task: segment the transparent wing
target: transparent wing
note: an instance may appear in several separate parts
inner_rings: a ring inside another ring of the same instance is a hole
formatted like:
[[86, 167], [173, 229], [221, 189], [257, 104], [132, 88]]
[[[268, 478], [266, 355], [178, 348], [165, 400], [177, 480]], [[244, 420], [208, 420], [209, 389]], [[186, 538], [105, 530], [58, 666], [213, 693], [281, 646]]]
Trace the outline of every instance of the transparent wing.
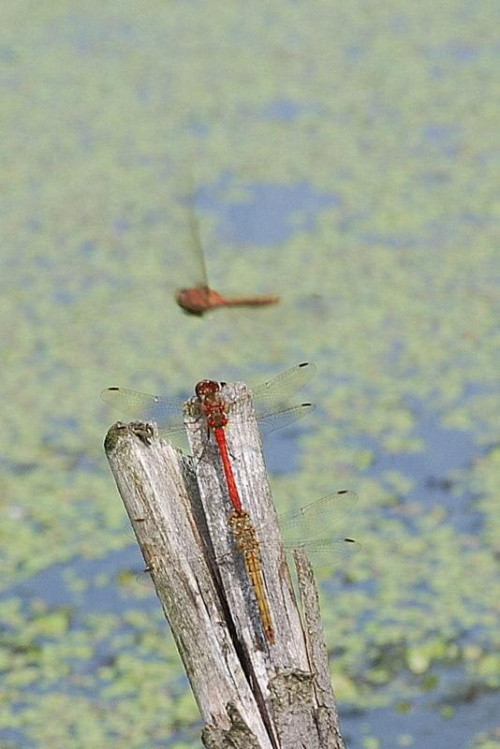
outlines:
[[344, 489], [316, 500], [309, 505], [302, 507], [299, 511], [280, 520], [285, 538], [284, 547], [288, 554], [301, 546], [313, 564], [324, 564], [331, 568], [359, 552], [361, 546], [351, 538], [344, 538], [334, 535], [330, 535], [330, 528], [345, 518], [354, 508], [358, 499], [355, 493]]
[[[197, 287], [208, 288], [208, 275], [204, 250], [201, 237], [200, 220], [193, 206], [187, 209], [187, 220], [189, 229], [191, 245], [191, 255], [194, 260], [194, 269], [193, 278], [195, 279]], [[192, 205], [194, 202], [195, 190], [192, 184]]]
[[[342, 562], [358, 553], [362, 548], [360, 544], [352, 539], [348, 538], [341, 538], [337, 539], [322, 539], [302, 545], [311, 562], [316, 566], [323, 565], [328, 568], [336, 566]], [[125, 584], [129, 582], [136, 583], [144, 590], [154, 591], [154, 586], [148, 570], [143, 568], [140, 572], [137, 570], [128, 572], [126, 571], [122, 572], [120, 582]], [[296, 544], [289, 547], [285, 542], [284, 546], [287, 555], [289, 558], [298, 547]], [[135, 542], [135, 538], [130, 531], [128, 534], [131, 540]]]
[[[263, 433], [268, 433], [292, 423], [314, 410], [314, 405], [304, 404], [290, 408], [284, 408], [292, 394], [305, 385], [315, 375], [316, 367], [309, 363], [301, 363], [253, 390], [255, 406], [259, 427]], [[162, 432], [169, 434], [183, 431], [183, 411], [184, 401], [179, 398], [172, 398], [146, 394], [126, 388], [112, 387], [101, 391], [102, 400], [130, 418], [145, 421], [155, 421]], [[239, 420], [236, 403], [227, 405], [231, 420]]]
[[278, 375], [269, 381], [252, 389], [256, 413], [264, 415], [276, 410], [282, 410], [284, 405], [286, 405], [292, 395], [303, 387], [310, 381], [317, 371], [315, 365], [311, 363], [304, 362]]
[[[330, 528], [349, 515], [356, 505], [358, 499], [354, 491], [342, 490], [321, 498], [293, 513], [282, 514], [279, 519], [285, 540], [284, 547], [287, 554], [291, 555], [296, 548], [303, 548], [313, 564], [333, 567], [359, 552], [362, 547], [359, 543], [348, 537], [330, 534]], [[149, 575], [140, 574], [136, 579], [141, 581], [144, 586], [152, 585]], [[136, 539], [130, 529], [127, 534], [132, 540]]]
[[[125, 388], [112, 387], [101, 391], [101, 399], [108, 404], [128, 417], [142, 421], [155, 421], [158, 425], [160, 432], [170, 435], [184, 431], [183, 420], [183, 407], [184, 403], [181, 399], [167, 398], [147, 394]], [[311, 404], [303, 404], [274, 413], [268, 413], [258, 417], [259, 428], [263, 434], [267, 434], [275, 430], [286, 427], [314, 410], [315, 406]], [[228, 425], [242, 418], [239, 414], [233, 414]]]
[[292, 555], [297, 548], [303, 548], [311, 562], [316, 566], [323, 565], [330, 567], [335, 566], [359, 552], [362, 548], [360, 544], [351, 538], [339, 538], [335, 539], [320, 539], [300, 545], [295, 544], [290, 546], [285, 543], [284, 546], [287, 555]]
[[260, 432], [264, 435], [287, 426], [302, 418], [316, 409], [313, 404], [301, 404], [301, 405], [273, 413], [268, 413], [264, 415], [257, 415], [257, 421]]
[[343, 490], [319, 499], [304, 507], [297, 512], [280, 518], [280, 522], [285, 540], [284, 544], [285, 550], [289, 553], [300, 547], [304, 549], [313, 563], [318, 564], [322, 563], [333, 566], [356, 553], [361, 549], [360, 545], [351, 538], [340, 537], [335, 531], [334, 526], [349, 514], [355, 506], [357, 501], [357, 495], [347, 490]]
[[356, 505], [358, 498], [354, 492], [347, 490], [342, 490], [323, 497], [301, 508], [295, 513], [280, 515], [279, 522], [288, 545], [300, 546], [328, 533], [329, 529], [349, 514]]
[[183, 400], [178, 398], [166, 398], [147, 394], [125, 388], [113, 387], [101, 391], [101, 399], [128, 417], [143, 421], [155, 421], [163, 432], [173, 433], [184, 430], [183, 423]]

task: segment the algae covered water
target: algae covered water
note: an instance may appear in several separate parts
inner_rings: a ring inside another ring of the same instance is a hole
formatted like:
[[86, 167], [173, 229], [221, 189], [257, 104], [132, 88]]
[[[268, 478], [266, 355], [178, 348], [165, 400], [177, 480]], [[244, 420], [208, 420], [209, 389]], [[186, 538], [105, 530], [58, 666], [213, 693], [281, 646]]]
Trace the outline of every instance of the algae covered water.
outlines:
[[[499, 419], [497, 129], [498, 9], [495, 3], [283, 2], [267, 7], [196, 1], [152, 5], [56, 2], [14, 4], [3, 13], [0, 80], [4, 124], [0, 143], [3, 204], [0, 284], [3, 424], [0, 441], [2, 667], [7, 698], [1, 710], [0, 745], [10, 749], [119, 746], [134, 749], [199, 747], [200, 718], [156, 599], [134, 581], [142, 565], [102, 451], [103, 436], [114, 417], [98, 397], [102, 389], [116, 384], [147, 392], [187, 397], [201, 378], [258, 383], [302, 360], [314, 361], [319, 370], [306, 395], [318, 408], [306, 421], [270, 439], [266, 453], [277, 504], [285, 511], [345, 487], [360, 496], [348, 530], [364, 547], [332, 581], [321, 568], [323, 614], [344, 733], [352, 749], [499, 745], [498, 692], [500, 669], [498, 551]], [[175, 303], [175, 291], [193, 284], [186, 206], [196, 209], [213, 287], [227, 295], [278, 294], [281, 302], [263, 309], [221, 309], [201, 319], [184, 315]]]

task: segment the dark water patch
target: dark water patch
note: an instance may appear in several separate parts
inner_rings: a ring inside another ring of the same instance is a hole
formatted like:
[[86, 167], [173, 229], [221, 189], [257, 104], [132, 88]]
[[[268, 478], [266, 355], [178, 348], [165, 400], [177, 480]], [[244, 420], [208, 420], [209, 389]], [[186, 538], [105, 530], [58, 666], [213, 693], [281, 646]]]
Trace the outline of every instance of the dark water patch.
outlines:
[[130, 219], [124, 216], [121, 216], [116, 218], [114, 222], [113, 227], [118, 234], [124, 234], [128, 232], [132, 227], [132, 223]]
[[445, 184], [451, 182], [451, 175], [448, 171], [441, 169], [436, 170], [428, 170], [423, 172], [419, 175], [418, 180], [424, 185], [429, 187], [431, 186], [435, 186], [439, 189]]
[[85, 240], [80, 243], [80, 252], [83, 257], [88, 258], [93, 257], [98, 249], [98, 243], [94, 240]]
[[53, 299], [54, 303], [63, 306], [70, 306], [76, 303], [77, 299], [75, 294], [64, 289], [55, 289], [53, 295]]
[[0, 746], [4, 749], [36, 749], [36, 744], [26, 736], [24, 732], [18, 729], [9, 729], [0, 729]]
[[55, 468], [59, 471], [59, 477], [58, 484], [73, 485], [77, 479], [76, 473], [88, 475], [103, 475], [104, 471], [103, 457], [98, 446], [92, 454], [83, 450], [72, 450], [61, 444], [47, 440], [43, 447], [40, 461], [19, 461], [11, 460], [5, 457], [0, 457], [0, 471], [5, 475], [11, 475], [20, 477], [35, 473], [41, 474]]
[[458, 137], [462, 131], [458, 125], [454, 125], [438, 123], [434, 123], [426, 126], [423, 130], [423, 134], [425, 139], [432, 143], [446, 144], [451, 140]]
[[261, 111], [265, 119], [289, 122], [295, 120], [304, 110], [304, 106], [288, 99], [276, 99]]
[[0, 458], [0, 470], [4, 475], [9, 474], [16, 476], [24, 476], [42, 468], [39, 463], [31, 462], [19, 462], [9, 461], [3, 458]]
[[375, 439], [364, 436], [360, 438], [360, 444], [372, 451], [376, 457], [373, 464], [366, 472], [370, 475], [381, 477], [387, 472], [395, 470], [413, 479], [414, 487], [404, 497], [404, 503], [418, 502], [428, 508], [443, 507], [448, 511], [447, 521], [451, 522], [460, 532], [478, 533], [481, 529], [482, 515], [471, 507], [474, 498], [467, 492], [457, 492], [455, 473], [468, 467], [478, 455], [478, 447], [474, 440], [473, 435], [467, 431], [443, 426], [440, 413], [431, 411], [428, 405], [415, 399], [411, 399], [408, 404], [416, 417], [417, 424], [413, 434], [422, 440], [424, 447], [423, 451], [409, 453], [399, 452], [395, 454], [382, 453]]
[[345, 59], [349, 62], [356, 62], [360, 60], [365, 59], [368, 55], [368, 50], [366, 44], [351, 44], [347, 45], [344, 49], [344, 55]]
[[449, 43], [436, 46], [427, 45], [424, 49], [426, 55], [430, 61], [448, 63], [452, 62], [466, 64], [474, 62], [483, 54], [489, 51], [487, 46], [480, 45], [454, 42]]
[[[0, 600], [19, 598], [23, 603], [23, 609], [26, 616], [30, 616], [32, 602], [41, 599], [48, 608], [70, 607], [74, 611], [73, 625], [82, 624], [82, 619], [89, 611], [94, 614], [105, 613], [121, 614], [130, 608], [130, 603], [119, 584], [120, 573], [127, 570], [132, 577], [139, 576], [144, 567], [144, 563], [138, 548], [134, 543], [122, 549], [108, 553], [104, 558], [96, 559], [73, 558], [67, 565], [54, 565], [43, 570], [29, 579], [5, 589], [0, 597]], [[153, 593], [141, 598], [141, 607], [154, 608], [158, 606]], [[85, 584], [75, 591], [67, 577], [70, 570], [72, 578]], [[110, 582], [103, 584], [98, 580], [101, 575]]]
[[275, 432], [266, 436], [264, 444], [264, 451], [266, 466], [270, 474], [274, 476], [280, 476], [289, 475], [297, 472], [300, 468], [301, 449], [298, 437], [304, 433], [304, 428], [298, 427], [288, 428], [286, 430]]
[[[393, 708], [373, 709], [363, 714], [362, 723], [358, 712], [341, 711], [342, 727], [350, 749], [362, 749], [367, 739], [378, 739], [380, 749], [393, 749], [398, 746], [426, 747], [426, 749], [444, 749], [444, 747], [467, 747], [477, 734], [498, 728], [498, 694], [491, 692], [476, 693], [472, 684], [467, 685], [467, 679], [462, 668], [438, 669], [440, 692], [437, 698], [433, 690], [425, 691], [408, 701], [396, 703]], [[402, 743], [403, 737], [408, 737], [407, 743]], [[457, 694], [463, 695], [460, 699], [456, 699]]]
[[212, 128], [209, 124], [195, 117], [191, 117], [188, 121], [187, 126], [187, 130], [196, 136], [202, 138], [206, 138], [210, 133]]
[[138, 40], [139, 34], [136, 24], [130, 24], [124, 21], [115, 19], [112, 23], [109, 19], [105, 26], [90, 14], [79, 10], [68, 13], [62, 25], [60, 21], [50, 29], [50, 37], [51, 43], [59, 43], [63, 41], [71, 45], [80, 56], [85, 57], [98, 53], [106, 56], [110, 54], [123, 55], [124, 51], [120, 47], [121, 43], [126, 46]]
[[287, 122], [294, 122], [303, 114], [320, 116], [323, 108], [319, 105], [303, 104], [291, 99], [284, 98], [277, 98], [255, 113], [254, 110], [243, 109], [241, 114], [247, 114], [250, 116], [259, 116], [263, 119], [270, 121]]
[[244, 245], [253, 245], [262, 246], [282, 244], [299, 232], [310, 232], [315, 229], [317, 216], [322, 211], [339, 205], [341, 201], [339, 196], [332, 192], [321, 192], [314, 189], [305, 181], [290, 185], [267, 184], [257, 183], [245, 186], [248, 199], [230, 203], [223, 195], [232, 185], [233, 178], [227, 171], [217, 182], [197, 190], [195, 201], [196, 208], [216, 213], [219, 217], [218, 233], [224, 240]]

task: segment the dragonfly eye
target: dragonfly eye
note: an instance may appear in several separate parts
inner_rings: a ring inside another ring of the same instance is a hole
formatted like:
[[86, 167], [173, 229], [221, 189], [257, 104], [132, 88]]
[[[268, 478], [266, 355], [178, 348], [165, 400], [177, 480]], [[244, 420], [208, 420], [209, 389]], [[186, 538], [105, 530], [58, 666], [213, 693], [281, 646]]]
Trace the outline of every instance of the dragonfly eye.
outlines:
[[200, 398], [209, 395], [219, 392], [221, 386], [217, 382], [209, 380], [203, 380], [198, 382], [195, 389], [196, 396]]

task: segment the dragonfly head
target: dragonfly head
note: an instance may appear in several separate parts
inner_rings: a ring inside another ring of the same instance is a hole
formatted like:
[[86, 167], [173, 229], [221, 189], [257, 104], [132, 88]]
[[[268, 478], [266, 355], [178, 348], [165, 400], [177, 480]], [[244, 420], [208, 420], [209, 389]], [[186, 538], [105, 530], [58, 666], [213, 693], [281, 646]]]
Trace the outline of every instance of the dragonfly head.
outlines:
[[195, 393], [198, 398], [203, 398], [209, 395], [214, 395], [220, 391], [220, 385], [218, 382], [210, 380], [203, 380], [198, 382], [195, 388]]

